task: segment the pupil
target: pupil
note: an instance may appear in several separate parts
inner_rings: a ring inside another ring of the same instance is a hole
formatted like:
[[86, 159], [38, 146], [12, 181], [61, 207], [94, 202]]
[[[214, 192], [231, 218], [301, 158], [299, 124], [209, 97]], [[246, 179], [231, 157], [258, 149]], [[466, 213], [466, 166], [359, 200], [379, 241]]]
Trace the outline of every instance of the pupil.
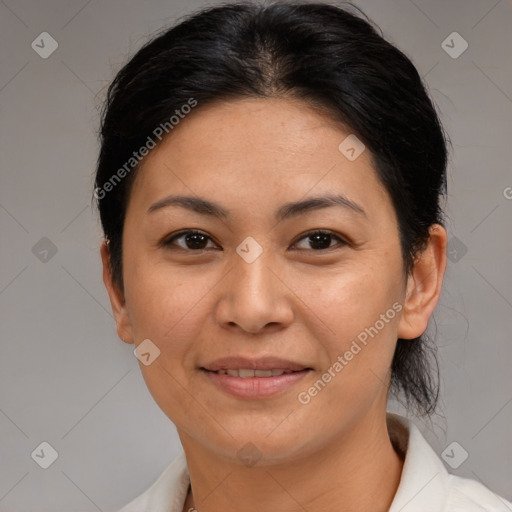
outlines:
[[[322, 233], [318, 234], [310, 235], [310, 238], [313, 240], [311, 244], [312, 248], [317, 249], [322, 249], [329, 248], [330, 244], [330, 239], [331, 235], [329, 234], [323, 234]], [[322, 241], [325, 242], [327, 241], [327, 243], [323, 245]], [[318, 246], [318, 242], [320, 246], [319, 248]]]
[[205, 244], [204, 243], [206, 237], [204, 235], [196, 233], [197, 234], [190, 234], [186, 236], [186, 242], [188, 247], [189, 245], [189, 248], [202, 249], [203, 249]]

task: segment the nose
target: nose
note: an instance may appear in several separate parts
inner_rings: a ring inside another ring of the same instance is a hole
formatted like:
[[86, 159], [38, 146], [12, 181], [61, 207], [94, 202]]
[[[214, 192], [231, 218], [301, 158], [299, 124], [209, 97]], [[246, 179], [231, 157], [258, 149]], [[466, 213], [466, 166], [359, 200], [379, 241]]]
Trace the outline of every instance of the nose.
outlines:
[[294, 314], [293, 303], [293, 293], [286, 283], [286, 276], [266, 250], [254, 261], [249, 263], [235, 253], [232, 269], [223, 281], [220, 290], [220, 295], [216, 309], [216, 320], [223, 328], [233, 330], [241, 330], [253, 334], [264, 332], [273, 332], [283, 329], [293, 321]]

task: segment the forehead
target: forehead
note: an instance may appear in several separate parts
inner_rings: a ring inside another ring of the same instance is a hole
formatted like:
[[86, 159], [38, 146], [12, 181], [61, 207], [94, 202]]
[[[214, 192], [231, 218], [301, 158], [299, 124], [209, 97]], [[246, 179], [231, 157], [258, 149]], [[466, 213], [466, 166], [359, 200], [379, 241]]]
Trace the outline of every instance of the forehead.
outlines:
[[339, 148], [345, 149], [345, 140], [354, 141], [349, 129], [334, 121], [327, 115], [298, 100], [284, 99], [255, 99], [251, 98], [212, 104], [202, 108], [198, 107], [175, 127], [168, 137], [144, 159], [136, 177], [130, 200], [134, 208], [147, 210], [150, 205], [170, 193], [213, 197], [226, 204], [238, 203], [257, 211], [264, 209], [274, 213], [276, 203], [339, 192], [358, 204], [365, 203], [371, 212], [379, 202], [382, 214], [383, 201], [389, 203], [388, 195], [377, 177], [370, 152], [366, 149], [352, 161]]

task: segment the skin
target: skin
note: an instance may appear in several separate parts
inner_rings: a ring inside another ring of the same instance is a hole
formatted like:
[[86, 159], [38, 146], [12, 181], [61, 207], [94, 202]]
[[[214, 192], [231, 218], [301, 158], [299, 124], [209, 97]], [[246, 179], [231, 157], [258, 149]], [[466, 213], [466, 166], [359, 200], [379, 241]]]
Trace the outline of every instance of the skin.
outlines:
[[[385, 419], [391, 362], [397, 338], [412, 339], [422, 334], [439, 299], [446, 262], [446, 231], [439, 225], [432, 226], [430, 240], [408, 277], [404, 275], [397, 220], [389, 195], [379, 181], [368, 149], [351, 162], [337, 148], [350, 131], [300, 100], [282, 99], [241, 99], [196, 108], [145, 158], [129, 198], [123, 235], [124, 296], [112, 281], [107, 244], [101, 247], [104, 278], [121, 340], [138, 346], [147, 337], [162, 351], [151, 365], [139, 364], [149, 390], [161, 409], [176, 425], [187, 459], [192, 487], [183, 510], [194, 507], [201, 512], [225, 510], [280, 511], [386, 511], [398, 488], [403, 462], [390, 443]], [[299, 383], [271, 398], [252, 400], [236, 398], [216, 388], [197, 367], [227, 355], [282, 357], [314, 368]], [[397, 302], [403, 307], [306, 406], [298, 402], [297, 395], [312, 386], [364, 329], [372, 325]], [[309, 211], [304, 215], [277, 222], [273, 213], [285, 203], [338, 192], [363, 207], [366, 216], [339, 206]], [[203, 215], [175, 206], [146, 213], [151, 204], [171, 194], [198, 196], [214, 201], [233, 212], [227, 221]], [[181, 238], [165, 248], [158, 243], [183, 229], [198, 229], [207, 235], [201, 252]], [[235, 250], [250, 235], [264, 250], [256, 260], [248, 264]], [[249, 468], [236, 455], [245, 444], [252, 443], [262, 458]], [[318, 250], [307, 233], [316, 229], [330, 230], [333, 236]]]

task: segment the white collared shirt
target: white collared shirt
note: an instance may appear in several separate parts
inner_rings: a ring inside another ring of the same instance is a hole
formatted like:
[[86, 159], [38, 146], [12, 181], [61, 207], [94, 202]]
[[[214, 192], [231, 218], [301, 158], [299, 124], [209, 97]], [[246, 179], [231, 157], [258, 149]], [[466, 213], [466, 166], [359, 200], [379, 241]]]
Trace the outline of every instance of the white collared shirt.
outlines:
[[[468, 479], [449, 474], [441, 460], [427, 442], [417, 427], [408, 418], [387, 412], [388, 433], [393, 444], [405, 457], [400, 483], [388, 512], [512, 512], [512, 503], [499, 496], [475, 480]], [[182, 512], [188, 491], [190, 480], [185, 454], [181, 452], [179, 456], [169, 465], [155, 482], [148, 489], [125, 506], [118, 512]]]

